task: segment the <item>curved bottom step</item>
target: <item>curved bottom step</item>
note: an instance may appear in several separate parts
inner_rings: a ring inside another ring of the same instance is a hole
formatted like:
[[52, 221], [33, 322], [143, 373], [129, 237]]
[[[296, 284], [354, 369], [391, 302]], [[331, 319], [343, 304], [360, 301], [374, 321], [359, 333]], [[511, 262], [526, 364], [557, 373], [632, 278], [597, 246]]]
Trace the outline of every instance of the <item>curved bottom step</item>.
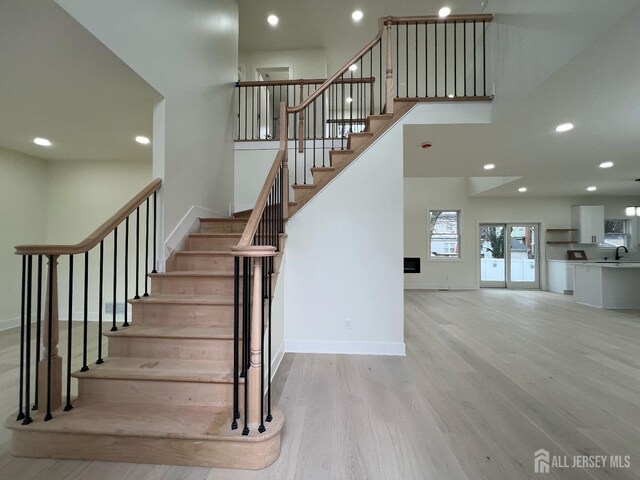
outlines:
[[254, 429], [246, 436], [242, 436], [242, 426], [235, 430], [230, 429], [230, 408], [196, 407], [167, 407], [159, 405], [111, 404], [96, 404], [86, 407], [75, 401], [74, 409], [69, 412], [56, 411], [51, 421], [43, 422], [41, 414], [34, 418], [34, 422], [26, 426], [15, 420], [15, 415], [9, 416], [4, 425], [12, 431], [11, 454], [24, 457], [90, 460], [243, 469], [262, 469], [273, 463], [279, 456], [284, 416], [279, 409], [273, 408], [273, 420], [265, 424], [267, 429], [263, 434]]

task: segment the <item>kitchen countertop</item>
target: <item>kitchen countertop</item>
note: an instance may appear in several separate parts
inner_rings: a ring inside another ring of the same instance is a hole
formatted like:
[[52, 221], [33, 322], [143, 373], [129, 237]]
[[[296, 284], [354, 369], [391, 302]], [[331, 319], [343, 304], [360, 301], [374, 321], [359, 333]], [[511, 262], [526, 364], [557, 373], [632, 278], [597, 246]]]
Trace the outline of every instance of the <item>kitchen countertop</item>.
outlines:
[[585, 266], [591, 267], [614, 268], [640, 268], [640, 262], [634, 261], [636, 262], [627, 262], [621, 261], [623, 262], [611, 261], [588, 261], [584, 262], [581, 262], [580, 265]]

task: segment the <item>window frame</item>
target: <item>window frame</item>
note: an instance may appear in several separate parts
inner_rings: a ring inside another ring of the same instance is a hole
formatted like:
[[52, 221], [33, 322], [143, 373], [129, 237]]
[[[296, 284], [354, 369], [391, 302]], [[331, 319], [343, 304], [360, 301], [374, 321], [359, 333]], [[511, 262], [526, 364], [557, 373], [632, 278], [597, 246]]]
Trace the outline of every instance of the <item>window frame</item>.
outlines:
[[623, 222], [624, 227], [624, 231], [622, 234], [624, 237], [624, 245], [627, 249], [631, 250], [633, 243], [632, 236], [632, 232], [633, 228], [631, 220], [628, 218], [605, 218], [604, 223], [604, 236], [602, 244], [598, 244], [598, 248], [605, 249], [614, 249], [619, 248], [614, 245], [606, 245], [607, 232], [606, 227], [607, 222], [618, 221]]
[[[458, 262], [463, 260], [462, 237], [462, 209], [456, 208], [444, 208], [440, 209], [432, 208], [427, 209], [426, 222], [427, 245], [426, 258], [427, 261], [442, 262]], [[458, 249], [457, 256], [450, 256], [446, 255], [440, 256], [432, 256], [432, 235], [430, 225], [432, 212], [456, 212], [457, 230], [457, 241]]]

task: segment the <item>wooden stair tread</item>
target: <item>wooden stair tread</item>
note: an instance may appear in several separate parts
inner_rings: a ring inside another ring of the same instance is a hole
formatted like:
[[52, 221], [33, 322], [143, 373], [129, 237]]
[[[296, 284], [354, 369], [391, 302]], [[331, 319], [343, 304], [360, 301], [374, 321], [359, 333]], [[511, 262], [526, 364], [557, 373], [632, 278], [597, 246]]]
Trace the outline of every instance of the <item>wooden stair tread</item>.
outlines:
[[291, 187], [294, 189], [311, 189], [315, 188], [315, 185], [313, 184], [296, 184]]
[[354, 153], [354, 150], [350, 150], [344, 149], [343, 150], [337, 149], [333, 149], [335, 150], [330, 150], [330, 155], [338, 155], [342, 154], [346, 155], [350, 155]]
[[80, 379], [84, 378], [101, 379], [174, 381], [181, 382], [210, 383], [232, 383], [234, 379], [226, 361], [218, 360], [159, 359], [155, 358], [115, 357], [107, 357], [101, 365], [92, 364], [86, 372], [77, 371], [72, 373], [73, 377]]
[[335, 171], [335, 168], [333, 167], [312, 167], [311, 170], [311, 172], [331, 172]]
[[201, 305], [232, 305], [234, 304], [232, 295], [198, 295], [178, 294], [174, 295], [168, 294], [160, 295], [146, 297], [142, 297], [139, 299], [130, 299], [128, 302], [132, 304], [136, 303], [155, 304], [178, 304]]
[[233, 339], [233, 326], [215, 325], [204, 327], [180, 326], [172, 325], [168, 326], [164, 325], [133, 325], [129, 327], [123, 327], [116, 331], [105, 331], [104, 335], [110, 337], [162, 338], [167, 339], [219, 339], [228, 340]]
[[269, 439], [280, 431], [284, 422], [282, 412], [276, 408], [272, 409], [273, 418], [272, 422], [264, 422], [267, 429], [263, 434], [252, 428], [249, 435], [243, 436], [241, 426], [235, 430], [230, 429], [231, 407], [162, 405], [154, 404], [124, 404], [106, 403], [84, 404], [76, 399], [73, 410], [66, 412], [59, 410], [53, 413], [53, 420], [45, 422], [40, 415], [34, 416], [32, 423], [26, 427], [15, 421], [15, 415], [8, 418], [5, 423], [5, 427], [17, 430], [82, 434], [89, 435], [94, 434], [120, 436], [198, 439], [207, 441], [232, 441], [259, 442]]

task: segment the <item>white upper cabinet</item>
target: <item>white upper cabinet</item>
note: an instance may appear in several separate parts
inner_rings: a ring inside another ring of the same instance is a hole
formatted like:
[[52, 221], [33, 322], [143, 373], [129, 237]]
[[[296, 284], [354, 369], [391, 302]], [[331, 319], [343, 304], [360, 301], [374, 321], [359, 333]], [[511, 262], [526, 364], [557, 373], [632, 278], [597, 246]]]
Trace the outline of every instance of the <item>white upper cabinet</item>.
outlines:
[[604, 242], [604, 206], [600, 205], [591, 205], [587, 206], [572, 206], [572, 228], [578, 229], [578, 243], [585, 244], [598, 244]]

